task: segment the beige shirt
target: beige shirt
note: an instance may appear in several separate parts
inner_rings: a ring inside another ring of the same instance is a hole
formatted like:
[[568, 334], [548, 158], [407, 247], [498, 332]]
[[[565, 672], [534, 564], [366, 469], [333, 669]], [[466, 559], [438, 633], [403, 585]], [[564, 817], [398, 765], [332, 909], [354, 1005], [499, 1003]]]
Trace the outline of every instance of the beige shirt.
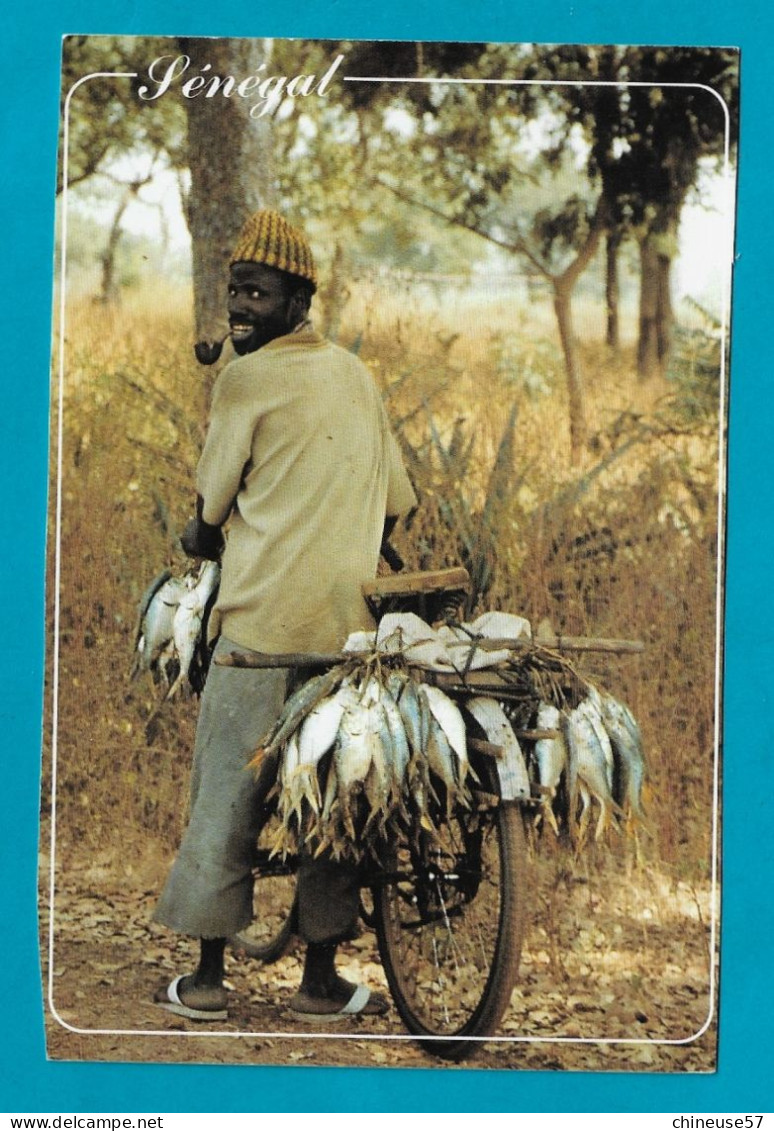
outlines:
[[276, 339], [261, 349], [229, 363], [215, 383], [207, 441], [197, 470], [197, 487], [204, 500], [203, 520], [220, 526], [234, 509], [226, 543], [216, 618], [224, 635], [245, 647], [266, 652], [305, 652], [338, 649], [351, 631], [373, 624], [360, 591], [361, 582], [375, 576], [385, 515], [406, 514], [417, 502], [370, 371], [355, 356], [325, 340], [311, 328]]

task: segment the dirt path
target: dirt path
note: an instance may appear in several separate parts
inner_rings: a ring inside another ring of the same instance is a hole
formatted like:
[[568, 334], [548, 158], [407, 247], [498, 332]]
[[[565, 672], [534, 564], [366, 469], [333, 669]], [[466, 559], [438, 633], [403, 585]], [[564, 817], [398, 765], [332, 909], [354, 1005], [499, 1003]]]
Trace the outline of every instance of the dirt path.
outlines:
[[[702, 1036], [692, 1037], [705, 1026], [709, 1011], [709, 894], [684, 885], [669, 885], [658, 873], [639, 871], [628, 877], [623, 867], [569, 871], [565, 862], [543, 861], [536, 865], [535, 912], [522, 957], [521, 976], [496, 1039], [476, 1045], [474, 1067], [632, 1071], [713, 1071], [715, 1056], [715, 1019]], [[53, 938], [52, 998], [56, 1016], [47, 1008], [46, 1025], [49, 1056], [55, 1059], [134, 1061], [437, 1067], [440, 1062], [408, 1039], [394, 1010], [386, 1018], [350, 1020], [339, 1036], [339, 1026], [300, 1021], [284, 1006], [300, 980], [299, 951], [268, 967], [230, 954], [227, 979], [232, 990], [229, 1019], [204, 1036], [200, 1025], [171, 1016], [151, 1003], [153, 989], [194, 964], [195, 946], [148, 921], [167, 865], [159, 853], [150, 851], [140, 864], [71, 853], [58, 865]], [[373, 935], [367, 931], [341, 951], [341, 973], [379, 988], [385, 985]], [[48, 974], [49, 917], [44, 910], [41, 923], [45, 978]], [[47, 902], [48, 866], [42, 861], [43, 904]]]

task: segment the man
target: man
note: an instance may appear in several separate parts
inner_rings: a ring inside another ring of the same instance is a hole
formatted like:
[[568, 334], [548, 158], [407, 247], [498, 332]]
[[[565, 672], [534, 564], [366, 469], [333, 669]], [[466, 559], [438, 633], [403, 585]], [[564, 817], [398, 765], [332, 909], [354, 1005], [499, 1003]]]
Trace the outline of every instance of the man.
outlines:
[[[376, 573], [382, 534], [417, 503], [373, 380], [358, 358], [321, 338], [307, 318], [317, 279], [306, 237], [275, 212], [265, 209], [247, 220], [232, 257], [228, 305], [232, 342], [238, 357], [223, 370], [214, 388], [208, 434], [197, 472], [197, 516], [187, 527], [182, 541], [187, 554], [217, 558], [224, 543], [220, 528], [230, 518], [215, 616], [221, 635], [216, 651], [315, 652], [339, 650], [349, 633], [372, 624], [359, 587]], [[199, 967], [156, 992], [156, 1000], [169, 1010], [200, 1021], [227, 1018], [227, 995], [223, 984], [225, 940], [248, 925], [252, 917], [251, 859], [260, 823], [260, 803], [270, 783], [257, 782], [245, 766], [280, 712], [293, 674], [287, 670], [236, 669], [212, 664], [203, 694], [195, 744], [189, 826], [155, 914], [156, 921], [201, 940]], [[308, 945], [302, 983], [289, 1006], [306, 1015], [385, 1012], [387, 1000], [341, 979], [334, 968], [337, 944], [351, 935], [357, 917], [359, 892], [355, 868], [326, 859], [302, 863], [297, 886], [298, 931]]]

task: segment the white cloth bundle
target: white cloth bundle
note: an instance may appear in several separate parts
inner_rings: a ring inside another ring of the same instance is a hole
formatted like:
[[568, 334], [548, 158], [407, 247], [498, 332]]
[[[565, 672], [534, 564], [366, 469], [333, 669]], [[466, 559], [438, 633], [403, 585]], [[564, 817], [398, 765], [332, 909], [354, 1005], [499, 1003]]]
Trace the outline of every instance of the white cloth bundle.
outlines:
[[486, 651], [477, 647], [477, 639], [530, 640], [532, 635], [529, 621], [517, 615], [494, 611], [481, 614], [474, 622], [453, 627], [446, 624], [435, 630], [414, 613], [392, 613], [384, 615], [376, 632], [358, 632], [351, 634], [344, 646], [346, 652], [380, 651], [387, 653], [402, 653], [409, 663], [432, 670], [449, 671], [481, 670], [492, 667], [508, 659], [510, 652], [508, 648]]

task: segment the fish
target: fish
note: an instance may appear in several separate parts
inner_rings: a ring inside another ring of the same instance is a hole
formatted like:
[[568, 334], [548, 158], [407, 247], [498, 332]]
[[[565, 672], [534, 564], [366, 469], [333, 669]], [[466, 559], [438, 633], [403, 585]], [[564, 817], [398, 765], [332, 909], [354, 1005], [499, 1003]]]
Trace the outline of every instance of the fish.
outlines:
[[628, 809], [631, 818], [645, 825], [645, 817], [642, 806], [642, 790], [646, 776], [647, 768], [641, 731], [630, 710], [610, 695], [598, 693], [599, 712], [610, 740], [615, 760], [613, 783], [613, 798], [623, 810]]
[[410, 755], [409, 740], [407, 736], [399, 706], [389, 688], [382, 687], [380, 701], [384, 712], [390, 743], [395, 797], [399, 799], [406, 779]]
[[189, 673], [194, 657], [201, 629], [204, 606], [195, 589], [183, 595], [174, 613], [173, 628], [173, 639], [175, 651], [180, 664], [180, 670], [177, 678], [168, 691], [166, 698], [171, 699], [179, 689], [183, 687], [188, 679]]
[[430, 727], [430, 731], [426, 745], [427, 762], [431, 772], [441, 781], [445, 789], [447, 817], [451, 814], [456, 798], [464, 802], [464, 795], [459, 788], [453, 751], [444, 731], [433, 717]]
[[540, 785], [554, 796], [562, 774], [567, 767], [567, 749], [561, 730], [561, 719], [559, 709], [549, 703], [541, 702], [538, 707], [536, 719], [537, 730], [556, 730], [560, 732], [555, 737], [538, 739], [535, 744], [535, 754], [538, 767], [538, 776]]
[[172, 576], [171, 570], [165, 569], [153, 579], [144, 592], [138, 606], [133, 645], [135, 656], [133, 667], [130, 674], [132, 678], [141, 670], [139, 666], [143, 651], [143, 638], [145, 634], [145, 623], [148, 610], [155, 595]]
[[465, 706], [484, 732], [489, 742], [503, 748], [504, 757], [497, 762], [497, 771], [501, 794], [505, 798], [526, 798], [530, 796], [531, 789], [524, 755], [508, 718], [499, 702], [487, 696], [475, 696], [467, 700]]
[[334, 755], [328, 770], [320, 820], [321, 831], [325, 829], [332, 817], [333, 810], [337, 799], [338, 785], [336, 769], [336, 746], [334, 746]]
[[203, 562], [197, 573], [189, 573], [182, 580], [184, 589], [174, 612], [172, 637], [180, 668], [179, 675], [168, 691], [166, 698], [170, 699], [190, 679], [195, 655], [200, 642], [203, 621], [208, 604], [220, 577], [220, 568], [217, 562]]
[[394, 796], [394, 772], [392, 739], [384, 706], [381, 698], [369, 705], [369, 727], [373, 727], [372, 755], [370, 767], [364, 783], [364, 791], [370, 807], [364, 831], [381, 815], [382, 819], [381, 823], [382, 829], [389, 814], [391, 800]]
[[299, 752], [298, 735], [294, 732], [289, 738], [285, 745], [279, 765], [278, 776], [280, 791], [279, 811], [282, 818], [282, 823], [287, 829], [294, 815], [300, 818], [301, 812], [301, 793], [299, 787], [300, 783], [298, 779], [299, 761]]
[[406, 790], [409, 799], [414, 805], [421, 827], [432, 833], [435, 828], [428, 811], [429, 800], [432, 793], [429, 776], [429, 769], [426, 751], [432, 717], [426, 697], [420, 695], [420, 684], [408, 677], [397, 705], [399, 710], [409, 751], [409, 761], [405, 772]]
[[342, 664], [311, 678], [299, 687], [287, 700], [277, 721], [261, 742], [248, 767], [257, 771], [266, 756], [273, 754], [284, 745], [288, 738], [299, 726], [316, 704], [333, 692], [349, 673], [350, 665]]
[[[397, 704], [410, 750], [412, 754], [421, 756], [423, 749], [425, 737], [423, 733], [423, 716], [419, 696], [417, 683], [412, 679], [407, 679]], [[429, 706], [425, 709], [429, 711]]]
[[400, 699], [409, 681], [409, 677], [396, 671], [390, 671], [384, 685], [397, 704]]
[[[611, 814], [620, 815], [620, 809], [612, 797], [613, 757], [610, 741], [592, 701], [585, 699], [567, 716], [565, 731], [569, 755], [570, 819], [574, 819], [577, 807], [577, 801], [580, 785], [583, 800], [585, 790], [600, 804], [600, 814], [595, 832], [595, 839], [600, 840], [610, 822]], [[584, 803], [583, 814], [587, 813], [588, 803]], [[585, 822], [580, 832], [584, 832]]]
[[171, 576], [168, 570], [154, 580], [142, 599], [136, 637], [135, 660], [132, 677], [142, 671], [158, 672], [164, 678], [166, 674], [165, 665], [160, 661], [172, 658], [173, 628], [175, 614], [182, 597], [187, 591], [184, 579]]
[[320, 759], [333, 746], [344, 711], [346, 699], [340, 689], [336, 694], [323, 699], [312, 708], [301, 724], [299, 734], [300, 763], [316, 765]]
[[542, 702], [538, 706], [536, 724], [537, 730], [558, 730], [558, 735], [553, 738], [537, 739], [534, 748], [538, 771], [538, 781], [544, 792], [541, 799], [542, 811], [557, 836], [559, 831], [552, 805], [562, 774], [567, 770], [568, 758], [567, 746], [562, 733], [560, 712], [554, 705]]
[[425, 683], [422, 689], [426, 697], [431, 712], [446, 738], [457, 760], [459, 780], [464, 781], [469, 768], [466, 733], [464, 719], [457, 705], [437, 687]]
[[351, 798], [354, 791], [363, 786], [373, 761], [375, 744], [378, 740], [378, 724], [375, 719], [373, 709], [374, 705], [370, 698], [366, 701], [359, 699], [353, 689], [353, 699], [347, 703], [342, 718], [334, 751], [334, 761], [338, 783], [338, 795], [345, 831], [354, 839], [355, 835], [351, 805]]

